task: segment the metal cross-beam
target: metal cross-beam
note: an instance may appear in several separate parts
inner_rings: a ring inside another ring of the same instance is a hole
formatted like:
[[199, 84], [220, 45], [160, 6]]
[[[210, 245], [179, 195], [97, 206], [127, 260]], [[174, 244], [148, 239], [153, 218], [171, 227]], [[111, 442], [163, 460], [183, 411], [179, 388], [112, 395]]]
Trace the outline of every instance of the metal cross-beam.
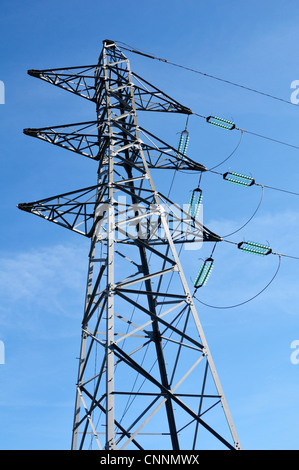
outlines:
[[156, 189], [150, 169], [206, 171], [205, 167], [180, 152], [138, 125], [137, 111], [177, 112], [189, 115], [191, 111], [131, 71], [129, 61], [113, 41], [104, 40], [98, 64], [89, 66], [30, 71], [32, 75], [96, 103], [96, 121], [24, 130], [25, 133], [87, 157], [97, 162], [98, 168], [96, 185], [30, 203], [19, 204], [19, 208], [90, 238], [89, 262], [85, 304], [82, 322], [81, 340], [72, 441], [72, 449], [83, 449], [95, 446], [98, 450], [147, 449], [168, 448], [176, 450], [183, 449], [214, 448], [240, 449], [239, 441], [220, 382], [176, 248], [188, 243], [219, 242], [222, 238], [202, 225], [197, 219]]
[[[127, 97], [130, 99], [131, 89], [134, 89], [136, 111], [172, 112], [186, 114], [192, 114], [192, 111], [187, 107], [181, 104], [147, 81], [135, 73], [131, 72], [132, 81], [128, 82], [127, 77], [123, 72], [121, 64], [126, 63], [126, 59], [122, 52], [113, 45], [114, 49], [114, 62], [111, 62], [107, 65], [114, 76], [110, 75], [110, 94], [116, 101], [125, 103]], [[102, 95], [106, 93], [103, 79], [104, 73], [104, 68], [102, 64], [102, 54], [97, 65], [90, 65], [71, 67], [46, 69], [42, 70], [28, 70], [29, 75], [43, 80], [51, 84], [94, 102], [98, 104], [101, 100]]]
[[[131, 185], [132, 179], [113, 181], [112, 185], [115, 196], [114, 201], [116, 242], [124, 244], [135, 244], [137, 237], [149, 246], [160, 245], [167, 243], [160, 213], [161, 207], [168, 222], [168, 229], [174, 243], [198, 243], [206, 241], [221, 242], [222, 238], [204, 226], [194, 217], [178, 205], [162, 194], [157, 192], [156, 199], [151, 190], [140, 188], [138, 196]], [[100, 240], [108, 238], [109, 231], [103, 232], [103, 227], [107, 222], [109, 205], [108, 196], [108, 184], [104, 183], [53, 196], [36, 201], [18, 204], [19, 209], [36, 215], [89, 238], [93, 236], [95, 232]], [[144, 175], [133, 181], [144, 181], [148, 178]], [[130, 201], [134, 198], [134, 206]]]
[[[140, 136], [137, 140], [134, 131], [134, 124], [124, 127], [121, 121], [115, 121], [114, 126], [115, 158], [115, 165], [123, 165], [129, 147], [133, 156], [135, 153], [134, 166], [143, 166], [139, 153], [140, 146], [146, 158], [149, 169], [186, 170], [198, 171], [203, 172], [207, 170], [205, 166], [193, 160], [181, 152], [165, 142], [150, 132], [139, 126], [139, 132]], [[104, 120], [61, 125], [36, 129], [32, 128], [24, 129], [25, 134], [42, 140], [87, 157], [98, 161], [105, 152], [109, 142], [109, 136], [108, 121]], [[124, 135], [125, 133], [127, 143], [124, 144]]]

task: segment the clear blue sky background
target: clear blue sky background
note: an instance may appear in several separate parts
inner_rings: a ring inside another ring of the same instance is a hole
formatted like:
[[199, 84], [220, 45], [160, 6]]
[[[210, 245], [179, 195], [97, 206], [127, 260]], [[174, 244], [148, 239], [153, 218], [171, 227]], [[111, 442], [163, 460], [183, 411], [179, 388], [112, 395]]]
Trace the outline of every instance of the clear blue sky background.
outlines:
[[[5, 105], [0, 105], [1, 195], [0, 294], [0, 340], [5, 344], [5, 364], [0, 364], [0, 449], [70, 449], [81, 325], [87, 269], [88, 240], [31, 215], [18, 211], [16, 204], [95, 184], [96, 168], [91, 161], [23, 135], [22, 128], [48, 126], [94, 119], [94, 107], [88, 102], [27, 75], [27, 69], [96, 64], [104, 38], [118, 40], [172, 61], [290, 100], [292, 80], [298, 80], [299, 19], [298, 2], [272, 0], [243, 2], [212, 0], [113, 1], [91, 0], [38, 1], [2, 0], [0, 20], [1, 79], [5, 84]], [[238, 308], [214, 309], [198, 305], [199, 314], [242, 445], [244, 449], [299, 449], [299, 366], [291, 362], [291, 342], [299, 340], [298, 283], [299, 261], [283, 258], [279, 275], [267, 290], [253, 301]], [[196, 112], [205, 115], [218, 115], [234, 120], [239, 127], [299, 146], [298, 125], [299, 108], [158, 62], [130, 54], [131, 64], [135, 71]], [[278, 257], [261, 258], [242, 253], [231, 244], [222, 243], [215, 250], [215, 269], [207, 286], [198, 293], [202, 301], [218, 306], [234, 305], [252, 297], [266, 285], [276, 271]], [[222, 172], [229, 170], [250, 174], [260, 183], [298, 192], [298, 150], [246, 134], [233, 158], [217, 169]], [[253, 221], [229, 239], [234, 241], [251, 240], [263, 243], [269, 242], [274, 251], [298, 256], [298, 197], [265, 189], [263, 203]], [[234, 231], [248, 220], [260, 200], [260, 187], [246, 189], [232, 185], [209, 173], [203, 179], [205, 225], [223, 235]], [[223, 160], [237, 145], [240, 134], [215, 128], [193, 116], [189, 119], [190, 157], [210, 167]], [[179, 133], [185, 126], [184, 116], [141, 116], [142, 124], [171, 144], [176, 145]], [[176, 179], [171, 198], [186, 203], [198, 179], [190, 175], [182, 175]], [[205, 246], [200, 253], [184, 252], [183, 259], [187, 280], [194, 279], [202, 260], [212, 249]], [[164, 194], [168, 192], [169, 184], [157, 174], [156, 185]]]

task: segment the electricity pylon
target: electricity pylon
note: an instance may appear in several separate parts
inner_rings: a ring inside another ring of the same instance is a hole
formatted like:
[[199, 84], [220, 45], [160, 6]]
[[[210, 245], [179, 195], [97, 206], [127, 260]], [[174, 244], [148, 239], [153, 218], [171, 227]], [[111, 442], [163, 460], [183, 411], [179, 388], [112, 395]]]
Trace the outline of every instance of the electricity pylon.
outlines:
[[221, 241], [221, 237], [209, 230], [155, 188], [151, 173], [151, 169], [202, 171], [207, 169], [144, 129], [137, 123], [137, 111], [180, 113], [190, 115], [191, 111], [130, 70], [130, 62], [113, 41], [105, 40], [98, 64], [79, 67], [28, 71], [32, 75], [96, 103], [97, 118], [93, 121], [36, 129], [25, 129], [24, 133], [44, 140], [90, 158], [98, 162], [97, 182], [92, 186], [29, 203], [18, 204], [20, 208], [90, 238], [89, 267], [82, 330], [72, 441], [72, 449], [83, 449], [94, 445], [101, 450], [183, 449], [216, 448], [240, 449], [239, 441], [228, 407], [176, 249], [184, 244]]

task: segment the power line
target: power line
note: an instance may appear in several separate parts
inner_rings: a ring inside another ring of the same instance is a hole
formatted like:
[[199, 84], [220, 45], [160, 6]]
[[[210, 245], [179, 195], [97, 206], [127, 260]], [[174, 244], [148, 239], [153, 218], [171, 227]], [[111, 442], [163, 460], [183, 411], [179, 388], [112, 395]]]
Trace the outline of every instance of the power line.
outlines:
[[[260, 295], [270, 286], [277, 276], [281, 266], [281, 258], [283, 257], [292, 259], [299, 260], [299, 257], [294, 256], [280, 253], [273, 252], [271, 249], [271, 254], [277, 256], [278, 256], [279, 260], [277, 268], [273, 276], [269, 282], [267, 283], [265, 287], [256, 294], [250, 298], [242, 302], [236, 304], [225, 306], [218, 306], [209, 304], [197, 298], [195, 294], [196, 293], [198, 289], [196, 288], [193, 294], [193, 298], [195, 298], [201, 304], [210, 308], [219, 309], [230, 309], [235, 308], [241, 306], [250, 302], [256, 298]], [[238, 246], [239, 244], [238, 243], [223, 239], [223, 241], [233, 244]], [[213, 252], [215, 248], [216, 247], [214, 247]]]
[[[233, 129], [241, 131], [242, 133], [246, 133], [263, 139], [286, 146], [299, 150], [299, 146], [297, 146], [288, 142], [283, 141], [276, 139], [251, 131], [241, 128], [238, 127], [234, 125], [231, 129], [226, 129], [229, 130], [233, 130]], [[213, 116], [205, 116], [199, 113], [192, 112], [192, 114], [196, 116], [204, 119], [208, 122], [209, 122], [209, 118]]]
[[260, 186], [264, 188], [270, 189], [286, 193], [293, 195], [299, 196], [299, 193], [298, 193], [291, 191], [283, 189], [270, 186], [264, 185], [257, 183], [255, 183], [255, 185]]
[[299, 257], [294, 256], [290, 255], [282, 254], [273, 252], [273, 253], [271, 254], [276, 255], [280, 257], [284, 257], [292, 259], [299, 260]]
[[[299, 196], [299, 193], [292, 191], [284, 189], [271, 186], [255, 182], [255, 180], [252, 180], [252, 186], [258, 186], [260, 187], [269, 189], [282, 192], [293, 195], [298, 196]], [[218, 172], [211, 169], [212, 170], [206, 170], [211, 173], [216, 174], [223, 177], [224, 179], [225, 173]]]
[[[141, 50], [120, 41], [116, 41], [120, 48], [136, 54], [142, 55], [151, 59], [166, 63], [207, 77], [256, 93], [288, 104], [296, 105], [290, 101], [284, 99], [268, 93], [234, 82], [209, 74], [203, 72], [183, 65], [172, 62], [166, 59], [155, 56], [152, 54]], [[241, 138], [236, 148], [225, 160], [212, 168], [215, 168], [225, 162], [229, 158], [230, 158], [239, 146], [244, 132], [267, 140], [299, 150], [299, 146], [298, 146], [251, 131], [237, 127], [234, 124], [231, 129], [235, 129], [241, 131]], [[266, 185], [262, 185], [254, 182], [253, 184], [266, 188], [299, 196], [299, 193]], [[202, 118], [209, 122], [210, 117], [202, 115], [201, 114], [192, 112], [192, 114]], [[275, 253], [272, 253], [277, 255], [295, 259], [299, 259], [299, 257]], [[261, 200], [253, 215], [245, 225], [251, 220], [257, 211], [261, 203]], [[217, 173], [210, 169], [209, 171], [213, 173]]]
[[[157, 60], [195, 73], [229, 84], [264, 96], [289, 104], [293, 106], [297, 106], [298, 105], [289, 100], [284, 99], [262, 91], [251, 88], [247, 86], [218, 77], [214, 76], [186, 66], [169, 61], [166, 59], [160, 58], [132, 47], [123, 42], [117, 41], [117, 43], [121, 49], [124, 49], [133, 53], [141, 55], [151, 59]], [[234, 126], [235, 129], [257, 137], [261, 138], [283, 145], [294, 148], [299, 150], [299, 146], [298, 146], [276, 139], [251, 131], [235, 127]], [[198, 113], [191, 113], [202, 118], [206, 119], [208, 118]], [[123, 46], [119, 45], [123, 43]]]
[[[241, 143], [244, 131], [242, 129], [240, 139], [237, 145], [231, 153], [223, 160], [219, 163], [212, 167], [206, 170], [206, 172], [208, 172], [220, 175], [220, 176], [224, 177], [224, 174], [216, 171], [214, 171], [214, 169], [220, 166], [233, 156], [239, 147]], [[292, 195], [299, 196], [299, 193], [289, 190], [276, 187], [259, 183], [255, 182], [254, 180], [253, 185], [277, 191], [286, 193]]]
[[[271, 250], [271, 253], [268, 254], [270, 254], [281, 257], [284, 257], [292, 259], [299, 260], [299, 257], [286, 254], [280, 253], [275, 252]], [[229, 240], [223, 238], [222, 241], [227, 243], [234, 244], [232, 245], [238, 246], [239, 244], [240, 243]]]
[[275, 143], [279, 143], [279, 144], [287, 146], [292, 148], [299, 149], [299, 146], [297, 146], [293, 144], [279, 140], [263, 135], [250, 131], [236, 127], [236, 130], [239, 130], [248, 134], [271, 141]]
[[[179, 64], [172, 62], [166, 59], [155, 56], [149, 53], [146, 53], [127, 44], [119, 41], [116, 41], [119, 47], [133, 53], [145, 56], [145, 57], [166, 63], [173, 66], [207, 77], [236, 87], [241, 88], [254, 93], [276, 100], [283, 102], [290, 105], [297, 106], [296, 104], [289, 100], [284, 99], [271, 94], [235, 82], [216, 76], [210, 74]], [[123, 43], [123, 46], [119, 45]]]

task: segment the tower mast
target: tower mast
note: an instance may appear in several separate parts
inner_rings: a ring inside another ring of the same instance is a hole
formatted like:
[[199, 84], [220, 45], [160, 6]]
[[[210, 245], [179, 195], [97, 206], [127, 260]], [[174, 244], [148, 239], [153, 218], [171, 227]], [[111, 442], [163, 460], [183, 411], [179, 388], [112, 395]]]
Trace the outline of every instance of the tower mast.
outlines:
[[[92, 442], [99, 450], [150, 449], [194, 449], [210, 446], [239, 450], [240, 444], [176, 248], [188, 243], [221, 241], [221, 237], [207, 229], [156, 189], [151, 174], [151, 169], [206, 171], [205, 167], [184, 155], [139, 125], [137, 119], [137, 111], [172, 112], [189, 115], [191, 111], [131, 71], [129, 61], [113, 41], [105, 40], [98, 64], [64, 69], [32, 70], [28, 73], [96, 103], [97, 120], [38, 129], [24, 129], [25, 133], [85, 156], [97, 162], [97, 181], [96, 185], [30, 203], [19, 204], [19, 208], [37, 215], [90, 238], [90, 246], [85, 308], [83, 317], [72, 443], [72, 449], [85, 449]], [[163, 439], [157, 443], [157, 434]]]

